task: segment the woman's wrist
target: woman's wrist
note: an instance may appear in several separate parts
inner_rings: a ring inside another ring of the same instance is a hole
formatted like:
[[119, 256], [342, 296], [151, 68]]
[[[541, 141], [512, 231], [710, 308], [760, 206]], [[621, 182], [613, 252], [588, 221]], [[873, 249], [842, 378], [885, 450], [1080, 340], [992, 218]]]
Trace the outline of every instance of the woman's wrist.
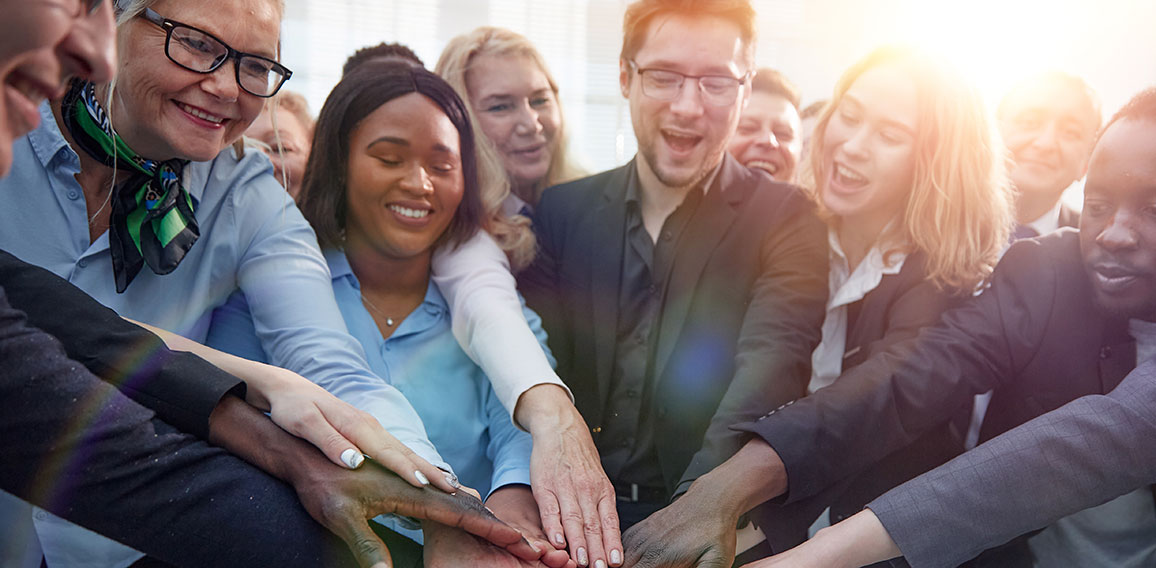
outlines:
[[545, 432], [556, 431], [561, 427], [567, 427], [573, 420], [571, 414], [577, 412], [566, 390], [556, 384], [544, 383], [533, 386], [519, 397], [514, 414], [515, 421], [527, 431], [533, 433], [537, 429], [540, 433]]

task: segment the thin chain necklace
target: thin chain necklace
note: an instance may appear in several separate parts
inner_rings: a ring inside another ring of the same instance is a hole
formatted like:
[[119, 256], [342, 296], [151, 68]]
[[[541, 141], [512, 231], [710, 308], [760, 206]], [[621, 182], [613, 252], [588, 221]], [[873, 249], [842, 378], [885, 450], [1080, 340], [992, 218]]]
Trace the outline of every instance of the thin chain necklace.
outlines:
[[388, 327], [392, 327], [394, 324], [394, 320], [386, 314], [372, 302], [362, 293], [359, 293], [365, 306], [380, 316], [385, 318], [385, 322]]

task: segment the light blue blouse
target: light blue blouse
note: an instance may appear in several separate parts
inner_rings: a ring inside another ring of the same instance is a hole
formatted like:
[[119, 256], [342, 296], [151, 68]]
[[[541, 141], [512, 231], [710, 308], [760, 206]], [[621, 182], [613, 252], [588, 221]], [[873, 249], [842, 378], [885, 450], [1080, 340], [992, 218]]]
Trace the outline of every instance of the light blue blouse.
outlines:
[[[465, 485], [475, 488], [484, 496], [507, 484], [530, 484], [529, 464], [532, 447], [531, 436], [515, 427], [483, 371], [466, 355], [452, 334], [449, 306], [432, 279], [422, 303], [401, 322], [389, 339], [384, 339], [372, 317], [362, 303], [359, 283], [343, 252], [329, 249], [324, 255], [332, 275], [333, 292], [350, 333], [362, 344], [373, 372], [403, 393], [420, 415], [431, 440]], [[213, 317], [211, 336], [216, 343], [227, 345], [233, 354], [261, 361], [260, 345], [251, 340], [250, 321], [242, 298], [236, 297]], [[549, 357], [545, 335], [538, 315], [523, 305], [524, 316]], [[421, 534], [387, 522], [390, 526], [420, 542]]]
[[14, 143], [12, 173], [0, 181], [0, 247], [26, 261], [51, 270], [126, 317], [161, 327], [198, 341], [205, 341], [212, 313], [234, 290], [242, 290], [252, 310], [257, 335], [272, 363], [298, 372], [351, 404], [372, 414], [396, 437], [434, 465], [447, 466], [428, 439], [421, 421], [399, 390], [380, 380], [368, 367], [360, 343], [348, 334], [334, 298], [329, 272], [311, 228], [273, 176], [268, 158], [253, 150], [238, 160], [230, 147], [210, 162], [192, 163], [186, 168], [184, 183], [194, 201], [201, 236], [175, 271], [160, 277], [145, 266], [123, 294], [116, 294], [107, 233], [90, 244], [88, 215], [82, 190], [73, 176], [79, 171], [79, 160], [62, 135], [47, 103], [41, 106], [41, 127]]

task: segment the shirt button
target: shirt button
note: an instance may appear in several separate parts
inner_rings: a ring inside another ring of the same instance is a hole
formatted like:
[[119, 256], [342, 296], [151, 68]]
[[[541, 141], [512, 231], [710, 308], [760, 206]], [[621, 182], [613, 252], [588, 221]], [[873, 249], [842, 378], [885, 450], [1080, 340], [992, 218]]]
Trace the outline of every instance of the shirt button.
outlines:
[[79, 192], [78, 192], [74, 190], [70, 190], [67, 194], [67, 196], [70, 200], [74, 200], [78, 199], [80, 195]]
[[656, 285], [652, 284], [653, 285], [648, 286], [648, 292], [652, 295], [657, 294], [658, 290], [658, 288]]
[[87, 267], [88, 263], [89, 262], [85, 259], [81, 259], [77, 264], [80, 268], [84, 268]]
[[35, 516], [36, 520], [42, 521], [46, 520], [47, 516], [47, 514], [43, 511], [37, 511], [34, 516]]
[[639, 394], [637, 390], [633, 389], [628, 389], [625, 395], [629, 398], [636, 398]]
[[669, 231], [663, 231], [661, 236], [662, 240], [666, 241], [670, 241], [673, 237], [672, 232], [668, 230]]

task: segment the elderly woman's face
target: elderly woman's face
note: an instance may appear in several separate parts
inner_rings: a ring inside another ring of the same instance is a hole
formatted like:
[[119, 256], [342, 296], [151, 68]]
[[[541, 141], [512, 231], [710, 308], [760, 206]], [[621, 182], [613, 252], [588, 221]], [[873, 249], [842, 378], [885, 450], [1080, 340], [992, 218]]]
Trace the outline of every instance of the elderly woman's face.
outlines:
[[[181, 158], [196, 161], [210, 161], [223, 149], [240, 137], [261, 111], [264, 100], [241, 89], [236, 80], [235, 61], [227, 61], [212, 73], [202, 74], [186, 70], [169, 60], [165, 53], [166, 31], [143, 18], [136, 18], [121, 27], [118, 37], [121, 59], [112, 115], [117, 131], [132, 148], [145, 157], [153, 159]], [[163, 17], [208, 32], [235, 50], [276, 59], [281, 15], [277, 0], [159, 0], [151, 8]]]

